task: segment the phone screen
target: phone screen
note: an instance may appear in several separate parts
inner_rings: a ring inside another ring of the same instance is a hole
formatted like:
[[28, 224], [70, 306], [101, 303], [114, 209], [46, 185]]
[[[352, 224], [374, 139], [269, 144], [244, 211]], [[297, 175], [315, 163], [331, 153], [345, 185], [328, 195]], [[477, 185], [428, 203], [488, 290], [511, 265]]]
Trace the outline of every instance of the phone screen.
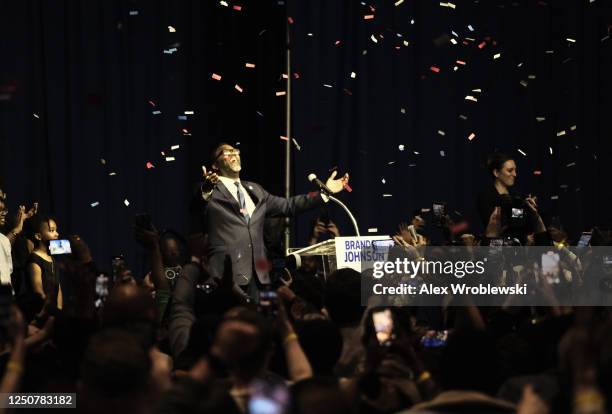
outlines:
[[70, 242], [68, 240], [64, 239], [59, 239], [61, 240], [50, 240], [49, 250], [51, 255], [57, 255], [68, 254], [72, 253], [71, 250]]
[[514, 208], [513, 206], [512, 211], [512, 218], [515, 219], [522, 219], [524, 215], [524, 209], [520, 208]]
[[559, 264], [560, 258], [559, 254], [549, 251], [549, 252], [542, 254], [541, 264], [542, 266], [542, 273], [547, 279], [549, 283], [560, 283], [558, 272], [559, 274]]
[[433, 203], [433, 214], [437, 217], [441, 217], [445, 215], [445, 205], [442, 203]]
[[585, 233], [587, 232], [583, 233], [582, 234], [577, 245], [579, 247], [586, 247], [589, 245], [592, 235], [591, 233]]
[[250, 414], [282, 414], [286, 412], [289, 404], [289, 391], [282, 383], [276, 384], [269, 383], [261, 380], [256, 380], [252, 385], [252, 393], [249, 399], [247, 412]]
[[448, 330], [444, 330], [440, 331], [430, 330], [422, 337], [421, 342], [424, 347], [433, 348], [445, 346], [448, 338]]
[[380, 345], [389, 345], [393, 337], [393, 332], [394, 324], [392, 315], [390, 309], [385, 309], [385, 310], [373, 312], [372, 317], [377, 339], [378, 339]]

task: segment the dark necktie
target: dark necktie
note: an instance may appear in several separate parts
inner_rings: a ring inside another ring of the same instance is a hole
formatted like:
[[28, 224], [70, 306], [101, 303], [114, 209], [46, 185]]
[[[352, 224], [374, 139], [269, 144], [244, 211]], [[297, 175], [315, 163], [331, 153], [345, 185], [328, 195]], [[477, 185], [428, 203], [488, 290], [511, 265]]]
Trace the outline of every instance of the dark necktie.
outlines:
[[250, 219], [250, 217], [246, 208], [245, 198], [243, 193], [241, 189], [240, 183], [237, 181], [233, 183], [235, 184], [237, 188], [238, 200], [240, 208], [240, 210], [244, 216], [247, 221], [247, 223]]

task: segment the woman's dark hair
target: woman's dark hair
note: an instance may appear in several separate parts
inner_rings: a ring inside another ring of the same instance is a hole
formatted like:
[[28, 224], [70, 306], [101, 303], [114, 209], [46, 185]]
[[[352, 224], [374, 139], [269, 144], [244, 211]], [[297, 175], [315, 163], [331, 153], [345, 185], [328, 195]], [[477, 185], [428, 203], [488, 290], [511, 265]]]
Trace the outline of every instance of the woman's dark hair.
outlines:
[[27, 221], [28, 225], [26, 229], [26, 234], [27, 238], [31, 240], [36, 246], [40, 242], [35, 237], [35, 233], [40, 233], [43, 225], [50, 226], [50, 221], [58, 222], [54, 216], [49, 215], [35, 214], [31, 219]]
[[510, 160], [514, 160], [514, 158], [506, 154], [498, 152], [489, 155], [486, 160], [486, 167], [490, 174], [494, 177], [494, 171], [499, 170], [503, 167], [504, 163]]

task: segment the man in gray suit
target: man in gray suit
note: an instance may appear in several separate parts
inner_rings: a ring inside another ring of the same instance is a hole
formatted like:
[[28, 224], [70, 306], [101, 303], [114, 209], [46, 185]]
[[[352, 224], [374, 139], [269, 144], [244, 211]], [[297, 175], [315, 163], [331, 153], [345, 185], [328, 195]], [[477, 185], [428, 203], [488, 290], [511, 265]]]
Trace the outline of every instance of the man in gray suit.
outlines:
[[[266, 267], [259, 264], [266, 262], [266, 253], [263, 236], [264, 218], [272, 216], [292, 216], [300, 212], [320, 206], [326, 196], [318, 192], [296, 196], [286, 199], [269, 194], [258, 184], [240, 180], [241, 162], [240, 151], [228, 144], [223, 143], [217, 146], [213, 154], [212, 171], [208, 171], [203, 166], [203, 181], [200, 187], [201, 196], [203, 201], [203, 213], [204, 233], [208, 235], [209, 270], [212, 277], [222, 278], [226, 254], [230, 256], [234, 283], [256, 301], [258, 301], [259, 286], [271, 283]], [[342, 191], [349, 179], [348, 173], [339, 179], [334, 179], [336, 175], [335, 170], [325, 184], [334, 194]]]

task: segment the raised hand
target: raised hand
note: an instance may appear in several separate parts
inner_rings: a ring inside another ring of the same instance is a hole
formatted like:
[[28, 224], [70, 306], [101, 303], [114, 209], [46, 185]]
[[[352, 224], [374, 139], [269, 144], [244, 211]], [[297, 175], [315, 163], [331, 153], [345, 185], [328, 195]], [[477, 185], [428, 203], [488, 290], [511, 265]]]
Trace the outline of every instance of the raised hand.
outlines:
[[215, 171], [207, 171], [206, 167], [202, 165], [203, 178], [203, 182], [202, 187], [201, 189], [203, 193], [208, 193], [213, 190], [214, 186], [219, 180], [219, 178]]
[[349, 174], [347, 173], [339, 179], [333, 179], [337, 176], [337, 172], [338, 171], [334, 170], [326, 182], [326, 186], [334, 193], [340, 193], [344, 188], [345, 184], [348, 184], [349, 180]]

